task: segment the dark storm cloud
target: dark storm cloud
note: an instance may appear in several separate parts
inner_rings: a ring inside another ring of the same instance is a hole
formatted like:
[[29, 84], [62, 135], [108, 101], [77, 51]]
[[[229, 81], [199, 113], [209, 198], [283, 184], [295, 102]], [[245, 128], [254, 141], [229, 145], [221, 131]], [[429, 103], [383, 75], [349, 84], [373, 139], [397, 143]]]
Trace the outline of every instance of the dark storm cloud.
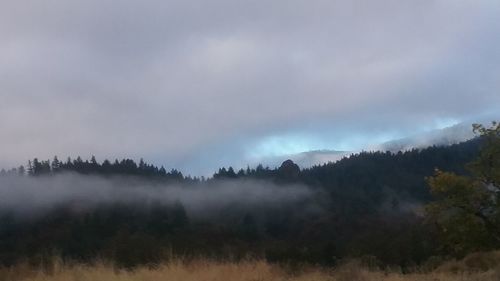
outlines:
[[498, 1], [274, 1], [217, 0], [213, 1], [94, 1], [34, 1], [3, 1], [0, 5], [0, 165], [6, 166], [16, 165], [33, 156], [47, 158], [53, 155], [96, 155], [102, 157], [144, 157], [168, 166], [199, 167], [195, 155], [211, 149], [210, 158], [227, 159], [227, 164], [245, 157], [245, 152], [262, 139], [274, 135], [300, 134], [313, 135], [327, 144], [353, 134], [372, 136], [390, 131], [405, 132], [412, 126], [429, 126], [442, 119], [465, 120], [499, 108], [500, 30]]

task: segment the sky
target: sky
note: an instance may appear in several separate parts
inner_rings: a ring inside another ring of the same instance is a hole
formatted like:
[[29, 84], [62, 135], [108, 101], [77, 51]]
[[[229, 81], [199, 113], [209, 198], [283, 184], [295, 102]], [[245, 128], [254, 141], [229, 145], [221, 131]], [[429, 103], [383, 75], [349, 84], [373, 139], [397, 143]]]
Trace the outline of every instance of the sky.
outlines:
[[389, 0], [372, 1], [350, 0], [275, 0], [271, 1], [249, 0], [121, 0], [44, 0], [1, 0], [0, 8], [0, 167], [17, 166], [34, 157], [45, 159], [95, 155], [99, 160], [128, 157], [180, 169], [194, 175], [210, 172], [223, 165], [244, 166], [264, 158], [315, 150], [357, 150], [375, 142], [385, 142], [420, 132], [495, 115], [500, 109], [500, 1], [430, 0], [411, 1]]

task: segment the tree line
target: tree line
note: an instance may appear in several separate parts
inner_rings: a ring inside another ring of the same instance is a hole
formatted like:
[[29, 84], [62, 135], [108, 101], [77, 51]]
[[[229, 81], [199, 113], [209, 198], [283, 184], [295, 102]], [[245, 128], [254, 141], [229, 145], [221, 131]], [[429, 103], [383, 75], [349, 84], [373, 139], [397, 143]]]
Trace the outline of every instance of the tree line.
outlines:
[[[289, 205], [279, 204], [254, 207], [232, 205], [207, 219], [196, 218], [185, 209], [181, 202], [171, 205], [149, 203], [143, 206], [120, 204], [102, 205], [83, 213], [75, 214], [71, 205], [59, 206], [39, 219], [19, 222], [12, 214], [0, 212], [0, 263], [7, 264], [17, 260], [42, 260], [44, 256], [56, 253], [63, 258], [90, 261], [98, 257], [112, 260], [123, 266], [154, 263], [168, 257], [167, 253], [186, 257], [204, 255], [217, 258], [244, 258], [250, 255], [261, 257], [273, 262], [300, 263], [304, 262], [331, 265], [344, 258], [359, 257], [384, 264], [397, 264], [404, 268], [420, 264], [433, 257], [445, 258], [462, 256], [471, 252], [495, 249], [499, 247], [498, 231], [500, 224], [499, 191], [500, 162], [499, 125], [495, 122], [492, 128], [474, 127], [481, 137], [452, 146], [438, 146], [395, 153], [387, 152], [362, 152], [335, 162], [302, 169], [288, 159], [277, 169], [259, 166], [236, 171], [231, 167], [221, 168], [208, 179], [187, 177], [175, 170], [169, 172], [142, 161], [138, 163], [128, 159], [98, 163], [94, 157], [85, 161], [79, 158], [62, 163], [56, 158], [52, 161], [31, 161], [25, 173], [14, 172], [32, 177], [51, 176], [66, 171], [89, 175], [128, 175], [157, 180], [175, 180], [185, 188], [200, 187], [208, 189], [222, 181], [243, 181], [270, 182], [284, 188], [293, 183], [309, 187], [317, 195]], [[168, 188], [168, 181], [162, 187]]]

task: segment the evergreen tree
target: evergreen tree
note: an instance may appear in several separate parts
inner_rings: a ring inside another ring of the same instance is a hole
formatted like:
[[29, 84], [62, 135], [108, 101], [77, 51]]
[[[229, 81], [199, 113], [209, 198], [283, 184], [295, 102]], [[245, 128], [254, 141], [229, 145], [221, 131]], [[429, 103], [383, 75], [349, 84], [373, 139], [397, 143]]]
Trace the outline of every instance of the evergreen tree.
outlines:
[[18, 175], [23, 176], [24, 176], [26, 171], [25, 170], [24, 166], [20, 165], [22, 166], [19, 166], [17, 170], [18, 170]]
[[56, 173], [60, 171], [61, 167], [61, 163], [57, 157], [58, 156], [54, 156], [53, 160], [51, 164], [51, 169], [53, 173]]

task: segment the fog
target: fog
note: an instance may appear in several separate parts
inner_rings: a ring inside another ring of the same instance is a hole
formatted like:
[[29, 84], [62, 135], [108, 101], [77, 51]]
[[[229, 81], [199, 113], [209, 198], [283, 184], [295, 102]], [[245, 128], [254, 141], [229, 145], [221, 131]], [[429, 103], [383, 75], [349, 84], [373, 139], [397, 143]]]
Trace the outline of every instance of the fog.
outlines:
[[[167, 204], [181, 203], [185, 208], [189, 216], [200, 217], [206, 217], [223, 212], [227, 208], [245, 208], [260, 209], [264, 207], [278, 207], [303, 202], [314, 197], [316, 193], [302, 185], [290, 185], [284, 186], [262, 181], [240, 180], [215, 181], [210, 183], [186, 185], [176, 184], [168, 184], [142, 180], [138, 178], [128, 177], [106, 177], [82, 175], [67, 173], [54, 176], [40, 177], [24, 177], [12, 176], [0, 177], [0, 210], [23, 216], [37, 216], [61, 206], [70, 206], [72, 211], [82, 211], [89, 210], [100, 205], [119, 203], [145, 207], [154, 203]], [[311, 206], [307, 209], [319, 208]]]

